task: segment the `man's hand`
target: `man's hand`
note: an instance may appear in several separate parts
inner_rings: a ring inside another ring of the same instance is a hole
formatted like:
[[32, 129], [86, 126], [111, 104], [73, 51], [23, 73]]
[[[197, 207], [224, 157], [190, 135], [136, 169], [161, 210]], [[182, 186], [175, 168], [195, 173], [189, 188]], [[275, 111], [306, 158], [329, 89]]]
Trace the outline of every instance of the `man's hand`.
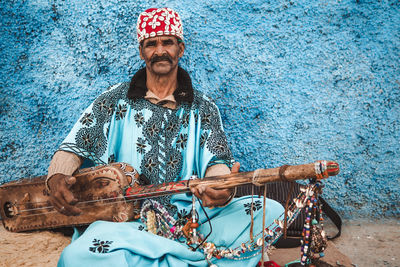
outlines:
[[[210, 207], [218, 206], [222, 206], [226, 204], [231, 196], [233, 192], [233, 189], [223, 189], [219, 190], [213, 189], [210, 187], [203, 185], [199, 185], [191, 189], [191, 192], [202, 201], [203, 206]], [[237, 162], [232, 166], [231, 173], [238, 173], [240, 168], [240, 164], [241, 163]]]
[[61, 213], [65, 215], [79, 215], [82, 211], [82, 210], [74, 206], [78, 201], [71, 192], [69, 188], [77, 181], [75, 177], [58, 173], [55, 174], [49, 179], [48, 184], [50, 191], [50, 201], [55, 208]]

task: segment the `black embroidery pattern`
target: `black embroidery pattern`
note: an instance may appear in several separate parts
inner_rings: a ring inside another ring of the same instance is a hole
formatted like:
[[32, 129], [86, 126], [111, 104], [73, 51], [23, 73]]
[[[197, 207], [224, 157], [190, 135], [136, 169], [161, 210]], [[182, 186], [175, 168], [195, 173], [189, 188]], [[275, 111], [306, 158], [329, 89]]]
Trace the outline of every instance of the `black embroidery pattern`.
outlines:
[[178, 138], [176, 143], [178, 147], [181, 147], [179, 148], [183, 149], [187, 146], [186, 145], [188, 137], [188, 135], [186, 134], [180, 134]]
[[180, 225], [185, 225], [190, 216], [190, 214], [187, 210], [183, 209], [181, 209], [181, 210], [177, 212], [177, 224]]
[[103, 99], [99, 101], [96, 104], [98, 108], [98, 110], [102, 112], [107, 109], [108, 109], [108, 105], [109, 105], [107, 101], [107, 99]]
[[139, 112], [140, 113], [137, 113], [134, 117], [136, 124], [137, 122], [138, 127], [141, 127], [143, 125], [145, 120], [144, 119], [144, 118], [143, 114]]
[[[205, 98], [202, 93], [195, 91], [192, 105], [182, 103], [174, 110], [155, 105], [142, 98], [137, 100], [128, 99], [126, 95], [130, 83], [123, 83], [105, 92], [94, 101], [91, 113], [84, 114], [80, 120], [82, 126], [75, 136], [75, 144], [81, 149], [93, 154], [99, 158], [103, 156], [107, 149], [111, 118], [115, 117], [115, 121], [120, 121], [126, 117], [129, 105], [137, 129], [143, 132], [136, 134], [141, 137], [133, 141], [133, 148], [141, 155], [140, 168], [139, 172], [148, 178], [152, 184], [174, 181], [181, 174], [183, 163], [183, 151], [187, 146], [189, 129], [190, 125], [201, 123], [202, 134], [199, 141], [202, 148], [207, 148], [217, 159], [228, 160], [232, 158], [225, 135], [222, 129], [216, 105]], [[161, 197], [157, 199], [171, 212], [175, 209], [169, 204], [170, 196], [168, 197]], [[116, 161], [115, 154], [109, 155], [109, 162]], [[145, 110], [150, 111], [150, 117], [146, 119], [143, 112]], [[194, 119], [195, 123], [190, 121]]]
[[[167, 174], [170, 173], [174, 173], [178, 170], [180, 171], [182, 166], [181, 153], [180, 151], [176, 150], [172, 151], [171, 151], [167, 157], [167, 161], [166, 162], [167, 168], [166, 170]], [[169, 178], [167, 179], [172, 181], [173, 178], [171, 177], [167, 177]]]
[[94, 117], [92, 113], [85, 113], [83, 117], [82, 117], [80, 121], [83, 125], [88, 126], [89, 126], [93, 123], [94, 119]]
[[156, 166], [157, 166], [156, 161], [157, 160], [153, 160], [155, 159], [150, 157], [145, 163], [145, 165], [144, 165], [147, 170], [148, 168], [148, 172], [152, 173]]
[[218, 115], [218, 110], [215, 104], [208, 101], [204, 101], [203, 105], [200, 105], [200, 112], [201, 128], [204, 130], [211, 130], [207, 136], [205, 131], [200, 139], [200, 145], [203, 146], [206, 144], [207, 149], [212, 153], [218, 158], [223, 160], [230, 161], [232, 160], [232, 155], [227, 142], [225, 134], [222, 129], [220, 119]]
[[128, 84], [124, 83], [111, 90], [109, 90], [100, 95], [93, 103], [93, 112], [96, 119], [96, 125], [99, 126], [103, 125], [108, 122], [110, 122], [113, 112], [118, 100], [122, 97], [124, 93], [127, 89], [127, 85]]
[[77, 145], [85, 149], [90, 149], [92, 146], [94, 142], [95, 137], [91, 135], [91, 134], [90, 130], [86, 128], [82, 128], [82, 129], [78, 131], [77, 136]]
[[119, 120], [124, 118], [127, 111], [127, 105], [125, 104], [120, 104], [117, 106], [116, 115], [116, 119]]
[[112, 154], [108, 157], [108, 164], [115, 162], [115, 156], [116, 155]]
[[201, 125], [202, 129], [206, 130], [210, 129], [213, 131], [217, 130], [221, 130], [220, 127], [220, 123], [218, 114], [218, 110], [215, 104], [212, 103], [207, 101], [202, 102], [204, 103], [200, 107], [200, 113]]
[[201, 137], [200, 138], [200, 146], [203, 147], [204, 147], [205, 144], [207, 140], [208, 136], [208, 134], [206, 133], [202, 133]]
[[[169, 115], [168, 116], [168, 121], [164, 133], [163, 131], [163, 136], [165, 139], [166, 145], [171, 146], [171, 143], [172, 145], [174, 139], [178, 136], [178, 134], [181, 129], [180, 119], [179, 118], [180, 114], [175, 112]], [[169, 143], [169, 144], [167, 143], [168, 141]]]
[[151, 117], [143, 125], [143, 134], [144, 138], [149, 146], [150, 150], [146, 153], [144, 155], [141, 165], [141, 170], [144, 175], [150, 179], [151, 184], [157, 184], [163, 181], [161, 176], [160, 178], [160, 164], [158, 156], [160, 151], [159, 144], [160, 135], [159, 134], [162, 128], [163, 118], [163, 114], [162, 110], [153, 110], [156, 106], [151, 104], [147, 100], [139, 99], [136, 103], [145, 101], [149, 103], [147, 108], [153, 111]]
[[137, 152], [141, 154], [144, 154], [145, 152], [145, 148], [147, 147], [145, 143], [146, 143], [144, 139], [142, 138], [138, 138], [136, 145], [137, 145]]
[[[106, 133], [102, 132], [105, 124], [110, 122], [114, 109], [118, 100], [124, 98], [128, 85], [127, 83], [122, 83], [103, 93], [94, 101], [92, 109], [93, 113], [83, 115], [80, 121], [81, 124], [88, 127], [83, 127], [76, 133], [75, 142], [78, 147], [90, 153], [92, 153], [99, 158], [105, 153], [107, 145], [108, 127]], [[118, 113], [117, 117], [121, 119], [126, 112], [126, 106], [120, 104], [117, 108], [119, 113]], [[94, 125], [91, 124], [95, 121]]]
[[76, 145], [81, 148], [89, 152], [91, 152], [98, 156], [104, 154], [106, 147], [106, 139], [104, 135], [104, 134], [99, 135], [98, 133], [103, 131], [96, 129], [96, 126], [93, 127], [87, 128], [82, 128], [77, 132], [76, 137]]
[[110, 116], [111, 116], [114, 110], [114, 108], [112, 104], [110, 104], [107, 108], [107, 115]]
[[98, 239], [95, 239], [91, 242], [93, 243], [93, 247], [89, 247], [89, 251], [93, 252], [94, 253], [108, 253], [109, 251], [110, 245], [114, 242], [112, 241], [102, 241]]
[[214, 154], [219, 158], [224, 159], [229, 159], [230, 157], [230, 150], [229, 150], [225, 134], [222, 131], [218, 130], [219, 131], [215, 131], [211, 132], [211, 134], [207, 143], [207, 148]]
[[153, 124], [149, 125], [146, 129], [146, 130], [151, 137], [152, 137], [156, 136], [159, 132], [160, 130], [157, 126], [157, 124]]
[[95, 144], [94, 142], [95, 148], [94, 152], [95, 151], [98, 154], [103, 154], [105, 149], [107, 145], [107, 141], [104, 135], [101, 135], [95, 139]]
[[183, 115], [182, 122], [182, 126], [187, 127], [188, 127], [190, 118], [190, 113], [187, 113], [184, 117]]
[[147, 140], [149, 140], [153, 143], [154, 142], [158, 142], [158, 137], [159, 139], [158, 133], [159, 135], [162, 126], [163, 118], [163, 114], [158, 112], [153, 112], [153, 114], [151, 118], [144, 124], [144, 129], [145, 129], [143, 133]]
[[[258, 210], [262, 208], [262, 205], [260, 200], [257, 200], [253, 202], [253, 212]], [[248, 216], [251, 212], [251, 202], [249, 203], [244, 204], [245, 211]]]
[[165, 129], [162, 134], [162, 136], [164, 139], [163, 149], [165, 150], [166, 159], [165, 159], [163, 168], [166, 170], [165, 177], [165, 181], [168, 182], [175, 180], [180, 174], [182, 169], [183, 163], [183, 158], [181, 150], [186, 147], [187, 143], [188, 135], [188, 128], [183, 125], [184, 120], [181, 118], [188, 117], [187, 114], [190, 114], [190, 107], [186, 105], [182, 105], [181, 109], [177, 112], [167, 113], [165, 114], [168, 119], [168, 122]]

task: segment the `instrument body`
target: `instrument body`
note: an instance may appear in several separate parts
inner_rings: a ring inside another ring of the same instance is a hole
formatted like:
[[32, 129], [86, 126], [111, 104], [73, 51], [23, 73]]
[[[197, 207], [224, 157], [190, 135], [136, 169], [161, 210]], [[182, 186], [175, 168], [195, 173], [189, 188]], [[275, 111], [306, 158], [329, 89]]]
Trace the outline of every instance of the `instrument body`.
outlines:
[[[102, 220], [118, 222], [133, 220], [138, 218], [138, 213], [134, 211], [139, 208], [139, 203], [127, 203], [123, 201], [114, 201], [124, 199], [124, 189], [132, 184], [137, 184], [138, 175], [136, 171], [136, 177], [127, 176], [125, 173], [132, 173], [133, 168], [126, 164], [120, 164], [119, 163], [104, 167], [90, 168], [80, 170], [76, 175], [76, 183], [70, 188], [74, 195], [81, 202], [76, 205], [83, 210], [82, 214], [77, 216], [67, 216], [60, 213], [54, 209], [49, 200], [49, 194], [45, 187], [45, 182], [46, 176], [43, 176], [11, 182], [0, 186], [0, 212], [5, 229], [14, 232], [19, 232], [32, 230], [63, 227], [64, 226], [76, 226], [89, 224], [97, 220]], [[84, 202], [86, 205], [79, 205]]]
[[134, 220], [140, 218], [140, 200], [153, 197], [190, 192], [190, 188], [197, 186], [201, 184], [217, 189], [232, 188], [242, 185], [249, 184], [260, 186], [266, 183], [282, 180], [291, 181], [310, 178], [320, 179], [339, 174], [339, 165], [334, 161], [318, 161], [314, 163], [292, 166], [286, 166], [282, 168], [261, 169], [251, 172], [234, 173], [227, 175], [152, 185], [140, 185], [139, 174], [131, 166], [124, 163], [114, 163], [110, 165], [93, 168], [83, 169], [74, 175], [77, 179], [71, 190], [78, 200], [77, 207], [83, 210], [82, 214], [77, 216], [67, 216], [56, 211], [49, 201], [49, 195], [45, 187], [45, 176], [11, 182], [0, 186], [0, 212], [4, 226], [7, 230], [15, 232], [71, 226], [76, 226], [89, 224], [97, 220], [120, 222]]

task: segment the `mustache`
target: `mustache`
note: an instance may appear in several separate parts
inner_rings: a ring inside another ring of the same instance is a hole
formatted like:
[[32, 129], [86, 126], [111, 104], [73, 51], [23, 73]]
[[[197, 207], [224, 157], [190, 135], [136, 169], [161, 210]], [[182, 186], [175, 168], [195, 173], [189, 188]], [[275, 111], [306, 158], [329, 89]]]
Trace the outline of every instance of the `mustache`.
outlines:
[[172, 59], [167, 55], [165, 54], [160, 56], [156, 55], [151, 58], [151, 64], [161, 61], [169, 61], [167, 62], [172, 63]]

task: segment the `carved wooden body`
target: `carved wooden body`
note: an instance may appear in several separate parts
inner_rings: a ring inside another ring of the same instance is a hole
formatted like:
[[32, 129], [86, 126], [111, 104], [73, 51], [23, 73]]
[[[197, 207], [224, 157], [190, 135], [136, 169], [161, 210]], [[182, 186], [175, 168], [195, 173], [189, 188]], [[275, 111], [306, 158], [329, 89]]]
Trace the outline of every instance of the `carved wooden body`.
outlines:
[[77, 205], [83, 210], [82, 214], [78, 216], [67, 216], [60, 213], [54, 209], [49, 200], [49, 195], [44, 184], [46, 177], [43, 176], [11, 182], [0, 186], [0, 212], [5, 229], [14, 232], [69, 226], [75, 226], [89, 224], [94, 221], [99, 220], [113, 221], [118, 222], [131, 220], [137, 218], [137, 211], [138, 205], [133, 205], [124, 201], [119, 201], [124, 199], [124, 195], [123, 188], [129, 186], [132, 181], [132, 177], [127, 177], [121, 168], [122, 166], [129, 171], [134, 169], [128, 165], [116, 164], [104, 167], [83, 169], [76, 175], [76, 183], [70, 188], [76, 198], [80, 201]]
[[116, 221], [114, 222], [128, 221], [139, 218], [140, 208], [139, 200], [164, 195], [175, 194], [189, 192], [191, 187], [203, 184], [216, 189], [232, 188], [240, 185], [249, 184], [259, 185], [283, 179], [290, 181], [311, 178], [324, 178], [338, 174], [339, 170], [338, 163], [331, 161], [320, 161], [313, 163], [294, 166], [289, 166], [280, 174], [280, 168], [262, 169], [251, 172], [236, 173], [227, 175], [153, 185], [140, 186], [138, 182], [139, 174], [133, 174], [134, 169], [129, 165], [122, 163], [115, 163], [110, 166], [101, 166], [94, 169], [83, 169], [75, 175], [77, 182], [70, 188], [79, 202], [77, 206], [84, 211], [78, 216], [66, 216], [57, 212], [48, 201], [49, 196], [44, 184], [45, 176], [11, 182], [0, 186], [0, 212], [5, 228], [10, 231], [17, 232], [39, 229], [53, 228], [65, 226], [74, 226], [88, 224], [97, 220]]

